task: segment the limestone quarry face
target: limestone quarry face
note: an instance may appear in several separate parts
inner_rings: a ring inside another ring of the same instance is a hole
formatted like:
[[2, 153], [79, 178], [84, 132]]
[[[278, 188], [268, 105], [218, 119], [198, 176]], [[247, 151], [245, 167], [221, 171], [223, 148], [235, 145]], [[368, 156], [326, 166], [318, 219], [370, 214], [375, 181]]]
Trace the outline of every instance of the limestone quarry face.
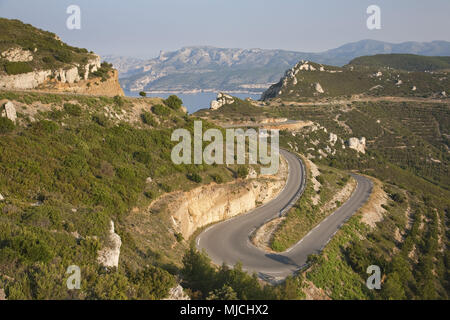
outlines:
[[119, 261], [120, 252], [120, 248], [122, 243], [119, 235], [115, 233], [114, 228], [114, 223], [112, 220], [110, 223], [110, 231], [108, 237], [108, 245], [102, 249], [98, 253], [98, 262], [105, 267], [118, 267]]
[[33, 60], [33, 56], [31, 52], [28, 50], [24, 50], [21, 48], [17, 47], [15, 48], [11, 48], [1, 53], [1, 56], [10, 62], [28, 62]]
[[367, 138], [363, 137], [359, 139], [355, 137], [353, 137], [349, 139], [348, 144], [350, 149], [353, 149], [357, 151], [358, 152], [365, 154], [366, 143], [366, 139]]
[[16, 110], [12, 102], [8, 101], [3, 107], [1, 110], [1, 116], [7, 118], [15, 123], [17, 118], [17, 115]]
[[210, 109], [215, 110], [220, 108], [225, 105], [230, 104], [231, 104], [234, 102], [234, 98], [231, 96], [227, 94], [220, 92], [219, 92], [217, 96], [216, 100], [211, 101], [210, 108]]

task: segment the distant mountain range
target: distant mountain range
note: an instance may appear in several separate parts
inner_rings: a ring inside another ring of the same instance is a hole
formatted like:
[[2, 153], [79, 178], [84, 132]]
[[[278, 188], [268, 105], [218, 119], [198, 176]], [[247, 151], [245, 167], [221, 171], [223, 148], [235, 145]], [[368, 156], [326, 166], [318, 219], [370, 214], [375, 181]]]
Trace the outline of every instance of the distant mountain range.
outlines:
[[286, 70], [290, 68], [302, 59], [328, 65], [343, 66], [356, 57], [379, 54], [401, 53], [431, 56], [450, 56], [450, 42], [443, 41], [423, 42], [407, 42], [396, 44], [372, 40], [362, 40], [320, 53], [314, 53], [277, 50], [251, 49], [234, 49], [218, 48], [205, 46], [187, 47], [171, 52], [161, 52], [157, 58], [147, 60], [109, 55], [104, 55], [103, 59], [113, 64], [119, 71], [120, 82], [123, 88], [130, 91], [181, 92], [217, 91], [260, 93], [266, 89], [272, 84], [278, 82]]

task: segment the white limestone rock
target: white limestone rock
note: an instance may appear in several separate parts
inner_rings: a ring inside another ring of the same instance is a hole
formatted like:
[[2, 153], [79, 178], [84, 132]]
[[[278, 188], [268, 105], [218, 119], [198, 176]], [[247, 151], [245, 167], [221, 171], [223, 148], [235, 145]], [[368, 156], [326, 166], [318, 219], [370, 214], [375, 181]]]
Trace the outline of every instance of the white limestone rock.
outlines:
[[216, 100], [211, 101], [210, 108], [210, 109], [215, 110], [220, 108], [225, 105], [234, 103], [234, 98], [231, 96], [227, 94], [220, 92], [219, 92], [217, 96]]
[[1, 193], [0, 196], [0, 201], [4, 201], [5, 199]]
[[316, 92], [320, 93], [324, 93], [324, 91], [321, 85], [319, 84], [321, 83], [317, 83], [316, 82], [315, 87]]
[[59, 81], [63, 83], [67, 83], [71, 84], [80, 80], [79, 72], [77, 67], [73, 67], [71, 68], [66, 70], [62, 69], [57, 70], [54, 75]]
[[119, 235], [114, 232], [114, 223], [112, 220], [110, 223], [110, 230], [108, 238], [108, 246], [101, 249], [98, 253], [98, 262], [105, 267], [118, 267], [119, 261], [121, 243], [121, 239]]
[[360, 153], [366, 154], [365, 153], [366, 143], [366, 139], [367, 138], [363, 137], [359, 139], [355, 137], [353, 137], [349, 139], [348, 144], [350, 149], [353, 149]]
[[10, 62], [28, 62], [33, 60], [33, 56], [31, 52], [28, 50], [23, 50], [22, 48], [16, 47], [15, 48], [11, 48], [1, 53], [1, 56]]
[[169, 294], [167, 298], [163, 299], [164, 300], [190, 300], [189, 296], [185, 293], [182, 287], [178, 283], [178, 285], [174, 287], [169, 290]]
[[329, 142], [332, 143], [330, 144], [334, 146], [336, 143], [338, 138], [336, 134], [332, 133], [330, 133], [329, 136]]
[[10, 120], [15, 123], [17, 118], [17, 115], [16, 110], [12, 102], [8, 101], [4, 106], [1, 111], [1, 116], [4, 117], [8, 118]]

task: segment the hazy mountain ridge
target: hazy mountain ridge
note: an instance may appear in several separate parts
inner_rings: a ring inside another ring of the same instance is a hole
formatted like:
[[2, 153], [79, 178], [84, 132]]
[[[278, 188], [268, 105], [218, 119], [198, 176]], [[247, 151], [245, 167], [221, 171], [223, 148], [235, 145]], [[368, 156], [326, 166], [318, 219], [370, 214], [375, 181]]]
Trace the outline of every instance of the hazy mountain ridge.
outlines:
[[231, 49], [200, 46], [185, 47], [179, 50], [170, 52], [161, 52], [157, 58], [146, 60], [108, 55], [102, 58], [111, 63], [119, 70], [121, 84], [126, 90], [169, 91], [205, 91], [212, 90], [260, 92], [279, 80], [286, 70], [302, 59], [308, 60], [323, 64], [341, 66], [348, 63], [355, 58], [367, 55], [395, 53], [405, 53], [432, 56], [437, 55], [441, 56], [450, 55], [450, 42], [442, 41], [435, 41], [426, 43], [418, 42], [407, 42], [396, 44], [372, 40], [362, 40], [320, 53], [297, 52], [293, 51], [258, 49]]

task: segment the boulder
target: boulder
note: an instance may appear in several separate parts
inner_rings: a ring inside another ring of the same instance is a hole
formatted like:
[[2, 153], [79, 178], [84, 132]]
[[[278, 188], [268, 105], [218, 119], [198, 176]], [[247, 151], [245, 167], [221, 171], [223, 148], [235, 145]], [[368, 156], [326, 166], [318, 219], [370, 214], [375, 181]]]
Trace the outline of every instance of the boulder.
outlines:
[[7, 118], [15, 123], [17, 118], [17, 115], [16, 110], [12, 102], [8, 101], [4, 106], [1, 111], [1, 116]]
[[5, 199], [1, 193], [0, 196], [0, 201], [4, 201]]

